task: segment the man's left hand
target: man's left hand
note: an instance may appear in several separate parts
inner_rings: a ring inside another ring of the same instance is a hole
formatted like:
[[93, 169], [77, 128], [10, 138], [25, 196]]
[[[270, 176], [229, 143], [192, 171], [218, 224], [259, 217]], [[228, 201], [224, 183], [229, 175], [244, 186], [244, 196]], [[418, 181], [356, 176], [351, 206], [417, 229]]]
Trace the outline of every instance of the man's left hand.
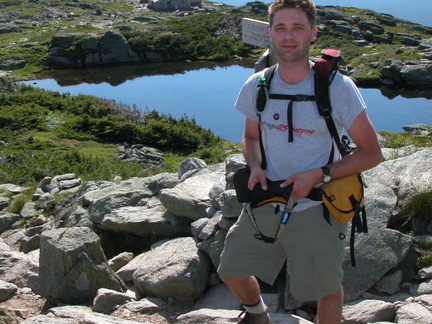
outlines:
[[291, 196], [294, 200], [298, 201], [299, 200], [307, 197], [316, 184], [321, 183], [322, 178], [323, 174], [321, 169], [315, 169], [310, 171], [298, 173], [293, 175], [281, 184], [281, 188], [286, 188], [292, 183], [294, 183], [293, 192], [292, 190]]

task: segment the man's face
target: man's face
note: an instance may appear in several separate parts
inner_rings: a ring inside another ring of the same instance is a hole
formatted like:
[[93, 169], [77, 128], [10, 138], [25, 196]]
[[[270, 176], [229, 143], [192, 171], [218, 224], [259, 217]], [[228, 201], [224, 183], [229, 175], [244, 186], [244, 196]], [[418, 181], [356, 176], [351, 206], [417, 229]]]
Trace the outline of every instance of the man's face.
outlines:
[[273, 19], [273, 24], [269, 29], [269, 33], [272, 43], [274, 52], [282, 62], [291, 63], [301, 62], [309, 59], [309, 53], [310, 43], [316, 39], [317, 31], [317, 27], [311, 27], [306, 15], [303, 11], [294, 8], [290, 9], [282, 9], [276, 12]]

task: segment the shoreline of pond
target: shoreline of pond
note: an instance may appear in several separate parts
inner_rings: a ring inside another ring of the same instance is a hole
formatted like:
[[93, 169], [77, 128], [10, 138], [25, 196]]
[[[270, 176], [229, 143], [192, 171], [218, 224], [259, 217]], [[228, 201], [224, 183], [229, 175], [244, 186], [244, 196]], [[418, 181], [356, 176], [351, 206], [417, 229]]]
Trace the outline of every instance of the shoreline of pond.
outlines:
[[[28, 82], [47, 79], [54, 79], [61, 86], [69, 86], [78, 85], [82, 83], [97, 84], [105, 82], [113, 86], [117, 86], [129, 80], [142, 77], [183, 74], [187, 72], [205, 69], [226, 68], [235, 65], [251, 69], [251, 75], [254, 71], [256, 58], [246, 58], [221, 62], [217, 61], [168, 62], [134, 63], [120, 63], [111, 65], [87, 67], [64, 69], [57, 69], [45, 70], [35, 75], [36, 79], [24, 80]], [[405, 98], [419, 98], [432, 99], [432, 92], [430, 88], [426, 87], [408, 87], [395, 84], [393, 85], [386, 85], [379, 82], [363, 82], [353, 79], [353, 80], [359, 88], [380, 90], [383, 96], [392, 99], [400, 95]]]

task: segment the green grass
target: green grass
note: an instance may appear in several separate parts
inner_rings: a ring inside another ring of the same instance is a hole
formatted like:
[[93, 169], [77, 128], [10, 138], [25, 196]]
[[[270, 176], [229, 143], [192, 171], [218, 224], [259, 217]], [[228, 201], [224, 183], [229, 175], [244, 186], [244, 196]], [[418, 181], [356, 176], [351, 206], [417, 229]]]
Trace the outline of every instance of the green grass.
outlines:
[[416, 219], [423, 220], [429, 223], [432, 222], [432, 192], [425, 192], [417, 195], [410, 199], [410, 201], [403, 207], [402, 213], [409, 219]]
[[17, 214], [21, 211], [27, 201], [32, 201], [33, 192], [34, 193], [36, 188], [36, 184], [31, 184], [30, 189], [25, 191], [19, 195], [15, 195], [14, 197], [9, 204], [9, 205], [6, 209], [8, 212]]
[[417, 267], [417, 269], [420, 269], [432, 266], [432, 243], [424, 243], [414, 242], [413, 245], [419, 256], [416, 263]]
[[379, 134], [385, 138], [384, 146], [388, 148], [400, 148], [405, 146], [424, 147], [432, 147], [432, 135], [430, 134], [427, 136], [420, 136], [414, 135], [408, 132], [397, 133], [393, 133], [384, 131], [380, 131]]
[[432, 266], [432, 249], [429, 249], [430, 253], [429, 253], [419, 256], [416, 263], [417, 265], [417, 269], [420, 269]]
[[[59, 174], [72, 173], [86, 181], [96, 181], [100, 180], [111, 181], [119, 175], [123, 180], [133, 177], [143, 177], [162, 172], [177, 172], [179, 163], [190, 157], [196, 157], [204, 159], [209, 164], [222, 162], [227, 156], [226, 150], [235, 148], [234, 143], [222, 142], [214, 147], [199, 149], [193, 152], [166, 151], [164, 159], [166, 166], [159, 168], [149, 169], [144, 165], [137, 162], [122, 162], [116, 158], [119, 153], [117, 146], [113, 144], [103, 144], [93, 141], [84, 141], [61, 139], [57, 139], [50, 133], [33, 133], [34, 144], [28, 144], [10, 145], [10, 148], [0, 148], [0, 155], [6, 156], [11, 161], [4, 165], [0, 171], [0, 183], [18, 183], [24, 185], [37, 183], [45, 177]], [[17, 142], [24, 140], [30, 134], [26, 132]], [[21, 152], [16, 152], [19, 146]]]
[[[123, 180], [136, 176], [142, 177], [163, 171], [177, 172], [178, 164], [185, 159], [193, 156], [201, 158], [210, 164], [221, 162], [227, 157], [227, 150], [237, 149], [234, 145], [223, 140], [196, 124], [195, 120], [184, 117], [177, 119], [151, 111], [141, 113], [132, 108], [112, 101], [84, 95], [72, 96], [11, 83], [0, 78], [0, 137], [7, 145], [0, 147], [0, 156], [6, 161], [0, 170], [0, 183], [32, 184], [37, 183], [46, 176], [53, 176], [65, 173], [73, 173], [84, 180], [105, 180], [110, 181], [119, 175]], [[124, 142], [153, 146], [166, 152], [165, 162], [166, 166], [162, 168], [150, 168], [138, 162], [126, 163], [117, 159], [119, 152], [116, 144]], [[50, 119], [65, 122], [54, 129], [48, 129], [47, 124]]]
[[96, 181], [100, 180], [111, 181], [117, 176], [127, 179], [136, 176], [148, 176], [151, 170], [139, 163], [127, 163], [119, 161], [116, 157], [119, 152], [116, 146], [112, 144], [102, 144], [90, 141], [86, 141], [47, 139], [43, 137], [36, 135], [34, 144], [20, 145], [20, 152], [16, 152], [17, 145], [11, 145], [14, 147], [0, 150], [0, 154], [7, 157], [11, 162], [5, 164], [0, 172], [0, 183], [18, 183], [27, 185], [38, 182], [47, 176], [53, 176], [66, 173], [74, 173], [85, 181], [93, 180]]

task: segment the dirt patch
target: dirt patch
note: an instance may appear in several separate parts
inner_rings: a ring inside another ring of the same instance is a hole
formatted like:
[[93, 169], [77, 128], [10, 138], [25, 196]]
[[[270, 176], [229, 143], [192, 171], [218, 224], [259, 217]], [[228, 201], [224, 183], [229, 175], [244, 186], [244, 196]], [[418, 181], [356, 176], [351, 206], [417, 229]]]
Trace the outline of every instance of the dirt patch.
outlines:
[[31, 290], [32, 289], [24, 288], [18, 290], [16, 294], [11, 298], [4, 302], [0, 303], [0, 323], [11, 324], [19, 323], [28, 318], [39, 315], [45, 310], [47, 303], [45, 299], [38, 295], [34, 294]]

